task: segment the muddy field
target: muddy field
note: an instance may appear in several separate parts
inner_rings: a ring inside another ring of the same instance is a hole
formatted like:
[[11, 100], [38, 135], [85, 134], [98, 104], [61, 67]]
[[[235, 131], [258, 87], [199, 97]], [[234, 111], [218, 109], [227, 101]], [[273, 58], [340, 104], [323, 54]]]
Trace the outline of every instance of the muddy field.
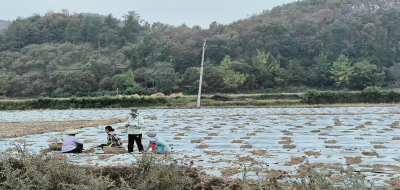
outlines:
[[[225, 177], [238, 178], [242, 177], [244, 173], [251, 178], [270, 178], [303, 177], [290, 175], [296, 171], [304, 169], [304, 165], [307, 161], [312, 165], [320, 169], [333, 180], [340, 183], [341, 179], [335, 172], [336, 168], [343, 167], [367, 176], [367, 179], [374, 180], [378, 184], [397, 183], [400, 171], [400, 158], [398, 148], [400, 141], [400, 110], [396, 107], [371, 107], [365, 108], [321, 108], [237, 109], [142, 110], [142, 115], [147, 118], [147, 130], [155, 130], [159, 131], [160, 136], [167, 139], [173, 147], [173, 154], [167, 157], [157, 156], [161, 160], [174, 161], [184, 164], [192, 163], [208, 174]], [[128, 110], [68, 110], [61, 111], [0, 112], [0, 123], [19, 122], [65, 122], [83, 120], [107, 120], [127, 117]], [[96, 154], [92, 148], [99, 144], [106, 142], [106, 136], [103, 125], [95, 127], [80, 128], [77, 136], [85, 142], [84, 149], [89, 150], [86, 154], [66, 156], [69, 161], [78, 164], [97, 164], [101, 165], [116, 164], [130, 164], [139, 156], [127, 154], [113, 155]], [[39, 152], [47, 148], [49, 143], [62, 140], [62, 132], [52, 132], [41, 134], [0, 140], [0, 151], [13, 153], [22, 147], [31, 152]], [[112, 125], [127, 145], [127, 135], [122, 123]]]
[[20, 111], [6, 112], [0, 112], [0, 130], [3, 131], [0, 135], [0, 139], [26, 136], [24, 135], [40, 134], [48, 132], [61, 132], [71, 128], [77, 129], [87, 127], [92, 127], [102, 125], [119, 123], [125, 121], [127, 117], [123, 114], [123, 110], [111, 113], [107, 110], [104, 111], [84, 110], [75, 111], [71, 110], [65, 110], [63, 111], [34, 111], [24, 112]]

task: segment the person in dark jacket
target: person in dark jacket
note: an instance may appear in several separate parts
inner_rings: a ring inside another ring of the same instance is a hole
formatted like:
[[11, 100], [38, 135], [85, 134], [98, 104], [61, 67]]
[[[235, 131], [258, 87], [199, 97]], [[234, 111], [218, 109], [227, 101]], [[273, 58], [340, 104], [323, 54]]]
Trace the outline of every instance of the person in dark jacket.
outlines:
[[108, 136], [107, 139], [107, 144], [102, 144], [97, 147], [101, 147], [103, 149], [104, 146], [117, 147], [122, 146], [122, 142], [120, 137], [115, 133], [115, 129], [112, 128], [112, 126], [106, 126], [105, 128], [105, 132], [106, 132]]

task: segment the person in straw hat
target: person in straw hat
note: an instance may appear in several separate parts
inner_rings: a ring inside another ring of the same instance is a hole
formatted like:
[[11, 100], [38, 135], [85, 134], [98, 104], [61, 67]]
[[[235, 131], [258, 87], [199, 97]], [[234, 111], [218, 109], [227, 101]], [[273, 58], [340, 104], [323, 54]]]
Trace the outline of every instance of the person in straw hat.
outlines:
[[77, 133], [75, 129], [70, 129], [69, 131], [68, 129], [67, 135], [63, 140], [62, 151], [61, 149], [62, 153], [82, 153], [83, 147], [83, 142], [76, 138], [76, 136], [75, 136]]
[[157, 136], [157, 132], [155, 131], [149, 131], [149, 132], [145, 134], [145, 139], [146, 137], [149, 141], [149, 143], [145, 150], [146, 153], [150, 147], [150, 145], [154, 143], [155, 145], [155, 149], [156, 149], [155, 153], [160, 154], [165, 154], [170, 152], [171, 150], [169, 145], [167, 141], [166, 140], [161, 138]]
[[131, 153], [133, 152], [134, 147], [134, 143], [135, 141], [138, 147], [140, 153], [141, 152], [143, 151], [142, 138], [142, 129], [146, 128], [145, 127], [145, 125], [143, 117], [140, 116], [138, 110], [133, 108], [129, 114], [132, 116], [126, 121], [125, 127], [129, 128], [128, 129], [128, 152]]

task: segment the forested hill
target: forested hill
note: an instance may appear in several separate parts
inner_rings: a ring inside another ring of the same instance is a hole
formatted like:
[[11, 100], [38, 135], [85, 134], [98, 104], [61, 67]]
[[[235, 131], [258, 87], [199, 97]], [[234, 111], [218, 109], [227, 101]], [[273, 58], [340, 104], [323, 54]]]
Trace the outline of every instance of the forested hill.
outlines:
[[0, 30], [6, 29], [12, 22], [11, 21], [1, 20], [0, 21]]
[[199, 27], [171, 26], [160, 23], [149, 24], [133, 12], [128, 12], [121, 21], [111, 15], [105, 16], [93, 14], [70, 14], [66, 11], [59, 13], [49, 13], [43, 16], [36, 15], [26, 18], [15, 20], [0, 36], [0, 93], [9, 96], [63, 96], [108, 93], [117, 89], [129, 94], [136, 93], [143, 94], [161, 91], [165, 93], [177, 92], [195, 93], [198, 85], [199, 69], [203, 41], [207, 39], [206, 62], [204, 78], [204, 93], [223, 92], [246, 92], [284, 90], [289, 91], [296, 87], [342, 89], [362, 89], [368, 86], [396, 87], [400, 79], [400, 5], [398, 0], [303, 0], [274, 8], [257, 15], [225, 25], [211, 22], [209, 29], [203, 29]]

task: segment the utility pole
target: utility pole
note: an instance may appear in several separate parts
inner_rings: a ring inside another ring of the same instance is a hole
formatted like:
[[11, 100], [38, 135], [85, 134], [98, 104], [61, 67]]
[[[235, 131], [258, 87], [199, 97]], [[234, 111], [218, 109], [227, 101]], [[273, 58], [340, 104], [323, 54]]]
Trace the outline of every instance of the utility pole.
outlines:
[[204, 57], [206, 45], [206, 39], [203, 44], [202, 60], [201, 65], [200, 75], [199, 86], [198, 96], [197, 103], [197, 108], [201, 107], [200, 106], [201, 94], [202, 85], [203, 71]]

